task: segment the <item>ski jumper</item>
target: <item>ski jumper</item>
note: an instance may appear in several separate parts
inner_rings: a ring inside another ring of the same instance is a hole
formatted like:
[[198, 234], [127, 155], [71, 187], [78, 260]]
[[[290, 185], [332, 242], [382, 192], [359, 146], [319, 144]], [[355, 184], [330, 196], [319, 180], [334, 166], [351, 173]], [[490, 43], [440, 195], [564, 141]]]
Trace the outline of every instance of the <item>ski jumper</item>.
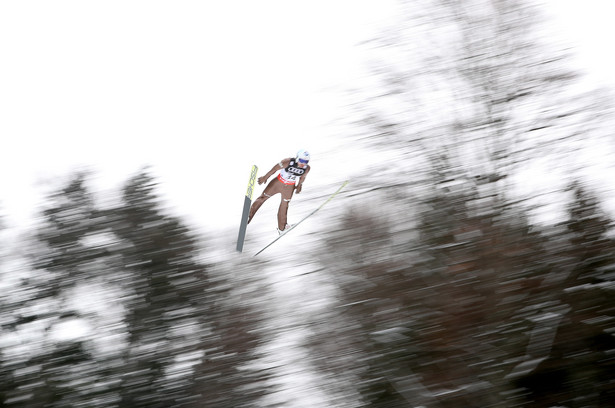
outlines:
[[264, 202], [275, 194], [281, 193], [281, 200], [277, 215], [278, 223], [278, 229], [282, 231], [287, 227], [287, 215], [289, 204], [296, 188], [300, 191], [300, 186], [311, 167], [307, 164], [301, 165], [296, 158], [289, 158], [281, 161], [276, 165], [264, 176], [265, 180], [279, 170], [281, 172], [266, 187], [261, 196], [258, 197], [251, 206], [248, 223], [250, 222], [255, 214]]

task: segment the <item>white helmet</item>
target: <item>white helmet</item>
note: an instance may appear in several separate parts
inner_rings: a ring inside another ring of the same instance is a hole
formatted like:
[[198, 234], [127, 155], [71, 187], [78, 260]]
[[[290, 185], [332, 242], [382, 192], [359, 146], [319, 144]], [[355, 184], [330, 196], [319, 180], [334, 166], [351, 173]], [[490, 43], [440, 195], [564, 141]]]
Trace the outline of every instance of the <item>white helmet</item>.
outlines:
[[301, 163], [308, 163], [310, 159], [310, 155], [309, 152], [304, 149], [302, 149], [298, 151], [296, 157], [297, 161]]

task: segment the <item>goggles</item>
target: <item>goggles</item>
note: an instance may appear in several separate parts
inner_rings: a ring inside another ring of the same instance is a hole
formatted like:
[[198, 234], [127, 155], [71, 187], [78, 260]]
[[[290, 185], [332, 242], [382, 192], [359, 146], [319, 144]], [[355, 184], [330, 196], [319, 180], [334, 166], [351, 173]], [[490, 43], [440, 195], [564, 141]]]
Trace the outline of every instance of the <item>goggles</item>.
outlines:
[[298, 162], [302, 164], [307, 164], [309, 161], [310, 160], [298, 159]]

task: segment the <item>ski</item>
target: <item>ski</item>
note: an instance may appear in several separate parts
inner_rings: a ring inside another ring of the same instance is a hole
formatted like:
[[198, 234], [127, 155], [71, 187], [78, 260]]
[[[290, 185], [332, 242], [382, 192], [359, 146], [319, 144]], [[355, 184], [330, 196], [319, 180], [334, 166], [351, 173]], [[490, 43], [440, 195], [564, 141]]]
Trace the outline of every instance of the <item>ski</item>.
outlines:
[[318, 211], [334, 198], [349, 182], [347, 179], [331, 196], [318, 207], [295, 224], [286, 230], [279, 236], [259, 251], [252, 256], [257, 256], [295, 228], [304, 221]]
[[241, 222], [240, 225], [236, 249], [238, 252], [242, 252], [246, 233], [249, 214], [256, 179], [258, 168], [256, 165], [253, 165], [251, 171], [247, 191], [244, 198], [244, 204]]

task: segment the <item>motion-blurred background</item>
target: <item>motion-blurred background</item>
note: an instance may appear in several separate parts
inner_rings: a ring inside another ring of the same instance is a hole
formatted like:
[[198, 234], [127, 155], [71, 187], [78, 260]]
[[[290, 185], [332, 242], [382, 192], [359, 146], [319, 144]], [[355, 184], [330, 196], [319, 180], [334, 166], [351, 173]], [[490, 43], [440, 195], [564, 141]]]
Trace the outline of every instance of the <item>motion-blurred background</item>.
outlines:
[[[615, 297], [615, 270], [613, 132], [615, 103], [607, 17], [614, 7], [605, 1], [568, 2], [517, 0], [410, 0], [408, 1], [228, 2], [7, 2], [0, 4], [0, 108], [0, 132], [4, 145], [0, 189], [0, 407], [612, 407], [615, 400]], [[259, 176], [300, 148], [311, 150], [313, 166], [302, 193], [293, 198], [288, 218], [292, 224], [315, 209], [348, 178], [350, 183], [331, 203], [258, 257], [251, 256], [276, 237], [277, 196], [265, 203], [250, 226], [243, 255], [233, 251], [251, 164], [259, 165]]]

